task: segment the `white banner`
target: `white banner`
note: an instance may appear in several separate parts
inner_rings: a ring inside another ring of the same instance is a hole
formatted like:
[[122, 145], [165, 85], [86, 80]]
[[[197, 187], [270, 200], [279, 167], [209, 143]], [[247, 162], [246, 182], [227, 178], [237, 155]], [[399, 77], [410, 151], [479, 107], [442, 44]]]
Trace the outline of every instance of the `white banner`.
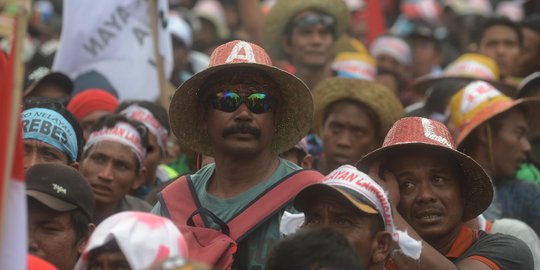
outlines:
[[[53, 65], [53, 69], [67, 74], [74, 80], [77, 88], [77, 78], [98, 74], [105, 77], [94, 81], [108, 81], [116, 91], [120, 100], [133, 99], [156, 100], [159, 96], [159, 82], [152, 37], [150, 16], [148, 0], [63, 0], [63, 28], [60, 40], [60, 45]], [[166, 19], [168, 12], [167, 0], [158, 0], [158, 37], [159, 49], [164, 61], [165, 77], [169, 77], [173, 67], [172, 48], [170, 36], [166, 28]]]

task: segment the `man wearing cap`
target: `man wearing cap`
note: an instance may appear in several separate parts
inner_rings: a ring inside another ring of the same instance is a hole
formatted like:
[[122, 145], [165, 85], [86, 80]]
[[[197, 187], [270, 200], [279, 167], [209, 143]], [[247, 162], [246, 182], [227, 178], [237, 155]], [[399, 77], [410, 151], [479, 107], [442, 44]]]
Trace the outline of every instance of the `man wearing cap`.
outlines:
[[[526, 162], [531, 146], [528, 139], [529, 129], [538, 131], [538, 123], [534, 122], [540, 114], [540, 101], [531, 99], [521, 99], [513, 100], [504, 95], [491, 85], [484, 82], [477, 81], [469, 84], [453, 96], [450, 103], [451, 119], [458, 132], [457, 139], [458, 149], [474, 158], [486, 171], [493, 181], [496, 191], [496, 195], [492, 204], [485, 214], [487, 219], [512, 218], [522, 220], [534, 229], [536, 233], [540, 234], [540, 186], [517, 180], [515, 176], [522, 163]], [[526, 119], [535, 119], [531, 123]]]
[[315, 104], [314, 131], [321, 137], [324, 148], [321, 157], [314, 164], [314, 168], [318, 169], [322, 174], [327, 174], [344, 164], [353, 164], [363, 156], [381, 145], [385, 134], [390, 128], [393, 123], [403, 116], [403, 108], [396, 96], [383, 86], [374, 82], [362, 80], [343, 78], [332, 78], [322, 81], [313, 91]]
[[26, 173], [26, 191], [28, 202], [28, 249], [29, 253], [47, 260], [61, 270], [72, 270], [78, 258], [82, 252], [90, 235], [95, 227], [93, 221], [94, 200], [91, 188], [86, 181], [78, 171], [66, 165], [48, 163], [33, 165]]
[[304, 227], [310, 228], [315, 227], [329, 227], [345, 235], [361, 260], [364, 269], [372, 270], [383, 269], [386, 262], [394, 248], [394, 240], [399, 248], [410, 258], [419, 259], [422, 247], [420, 242], [413, 239], [404, 232], [396, 230], [392, 216], [390, 202], [381, 186], [365, 174], [350, 165], [344, 165], [333, 171], [325, 177], [323, 183], [311, 185], [305, 188], [295, 197], [294, 206], [305, 214]]
[[299, 1], [279, 0], [272, 8], [265, 21], [263, 32], [263, 40], [266, 48], [271, 56], [275, 60], [287, 59], [294, 67], [296, 75], [305, 82], [309, 89], [313, 89], [321, 80], [333, 76], [331, 65], [334, 56], [332, 49], [334, 44], [345, 31], [349, 20], [349, 14], [346, 4], [343, 0], [309, 0]]
[[[310, 172], [311, 177], [304, 177], [308, 171], [299, 171], [300, 167], [286, 160], [279, 158], [279, 154], [293, 147], [307, 132], [311, 125], [311, 117], [313, 110], [311, 94], [305, 84], [293, 75], [272, 66], [269, 56], [261, 47], [244, 41], [236, 40], [220, 46], [212, 53], [210, 67], [197, 74], [184, 83], [176, 92], [171, 102], [169, 116], [171, 120], [171, 129], [183, 144], [188, 145], [201, 154], [214, 157], [215, 163], [209, 164], [187, 178], [177, 180], [165, 188], [152, 212], [168, 216], [179, 226], [185, 225], [187, 217], [182, 214], [178, 196], [190, 196], [173, 192], [185, 181], [189, 181], [198, 203], [226, 223], [250, 203], [269, 190], [276, 184], [292, 175], [314, 182], [322, 179], [321, 174]], [[274, 241], [280, 240], [279, 222], [286, 208], [290, 213], [292, 206], [288, 203], [259, 226], [253, 229], [239, 244], [235, 257], [233, 269], [264, 269], [269, 248]]]
[[450, 132], [442, 123], [430, 119], [415, 117], [407, 117], [396, 122], [386, 136], [383, 146], [365, 156], [359, 163], [360, 168], [369, 170], [371, 176], [378, 179], [382, 176], [384, 180], [379, 180], [385, 187], [393, 204], [393, 215], [397, 228], [406, 231], [418, 240], [423, 240], [421, 258], [417, 261], [412, 261], [398, 251], [392, 259], [393, 265], [388, 265], [386, 269], [463, 269], [533, 269], [533, 260], [531, 252], [523, 242], [512, 236], [501, 234], [489, 234], [469, 228], [463, 223], [479, 216], [489, 205], [493, 197], [493, 187], [489, 177], [479, 164], [470, 157], [456, 150]]
[[146, 176], [146, 169], [143, 164], [148, 143], [148, 132], [144, 124], [126, 118], [120, 115], [111, 115], [103, 118], [97, 123], [90, 135], [82, 155], [80, 171], [90, 184], [95, 198], [95, 209], [94, 218], [97, 224], [115, 213], [125, 211], [150, 211], [151, 206], [146, 202], [127, 194], [131, 191], [135, 190], [143, 183]]
[[407, 42], [401, 38], [393, 36], [382, 36], [373, 41], [370, 47], [370, 53], [377, 61], [377, 66], [396, 71], [404, 78], [410, 78], [410, 74], [409, 70], [412, 62], [411, 48]]
[[24, 109], [21, 114], [23, 131], [23, 138], [25, 150], [24, 169], [26, 170], [35, 164], [50, 162], [59, 163], [72, 166], [77, 169], [79, 168], [79, 161], [84, 143], [83, 133], [75, 117], [61, 104], [58, 101], [42, 98], [33, 97], [26, 100], [24, 104]]
[[407, 37], [411, 50], [411, 60], [412, 78], [418, 78], [427, 75], [434, 75], [436, 76], [442, 74], [442, 70], [441, 65], [443, 61], [441, 49], [441, 43], [435, 35], [435, 29], [427, 23], [421, 22], [416, 22], [412, 31]]
[[71, 79], [66, 75], [60, 72], [51, 72], [47, 67], [39, 67], [33, 71], [28, 76], [28, 85], [23, 94], [26, 97], [34, 96], [45, 97], [58, 100], [65, 105], [74, 89], [74, 85]]

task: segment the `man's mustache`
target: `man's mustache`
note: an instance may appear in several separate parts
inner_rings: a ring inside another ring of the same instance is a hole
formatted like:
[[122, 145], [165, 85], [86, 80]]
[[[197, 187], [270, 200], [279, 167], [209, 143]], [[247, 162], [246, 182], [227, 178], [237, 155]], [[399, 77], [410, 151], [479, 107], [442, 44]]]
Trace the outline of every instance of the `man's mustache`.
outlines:
[[251, 134], [257, 138], [257, 139], [260, 137], [261, 133], [260, 129], [254, 127], [245, 122], [241, 122], [241, 123], [228, 127], [223, 130], [223, 135], [222, 133], [223, 138], [225, 138], [230, 135], [239, 133], [244, 134]]

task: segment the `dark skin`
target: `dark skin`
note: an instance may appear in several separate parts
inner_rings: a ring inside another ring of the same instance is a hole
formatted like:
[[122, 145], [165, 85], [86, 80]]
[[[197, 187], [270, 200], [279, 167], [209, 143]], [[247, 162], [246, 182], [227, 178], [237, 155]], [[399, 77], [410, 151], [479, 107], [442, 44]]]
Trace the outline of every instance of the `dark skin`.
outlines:
[[[487, 270], [492, 268], [477, 260], [467, 258], [455, 265], [443, 255], [449, 250], [452, 245], [455, 238], [452, 233], [442, 236], [437, 239], [433, 239], [425, 241], [416, 230], [402, 215], [399, 210], [402, 198], [401, 190], [403, 187], [403, 181], [399, 181], [392, 171], [386, 170], [381, 179], [379, 172], [381, 160], [378, 160], [370, 165], [369, 175], [380, 184], [389, 194], [390, 199], [392, 203], [395, 225], [400, 230], [405, 231], [413, 238], [422, 241], [422, 252], [419, 261], [413, 260], [398, 252], [392, 259], [398, 269], [432, 269], [437, 270], [441, 269], [465, 270], [463, 269]], [[402, 154], [402, 160], [411, 160], [415, 158], [414, 156]], [[420, 154], [427, 154], [430, 159], [437, 160], [437, 157], [425, 151]], [[423, 178], [425, 176], [420, 173], [417, 177]], [[426, 168], [423, 166], [419, 165], [415, 168]], [[439, 182], [433, 178], [434, 183]], [[432, 198], [430, 201], [439, 199]], [[464, 224], [460, 221], [460, 226]], [[456, 202], [460, 199], [455, 198]]]
[[[243, 104], [235, 111], [230, 113], [214, 109], [207, 105], [205, 115], [205, 128], [208, 132], [214, 153], [213, 154], [216, 166], [214, 174], [208, 186], [208, 193], [220, 198], [231, 198], [268, 179], [274, 172], [279, 164], [278, 155], [271, 150], [271, 144], [275, 129], [275, 112], [269, 112], [256, 114], [250, 111], [247, 105]], [[247, 83], [237, 77], [237, 81], [213, 85], [210, 89], [220, 89], [224, 87], [241, 94], [248, 94], [252, 86], [263, 85], [274, 85], [271, 81], [255, 72], [251, 73], [247, 70], [242, 70], [244, 77], [250, 79]], [[244, 123], [261, 131], [259, 137], [249, 133], [235, 133], [223, 137], [223, 130], [239, 124]], [[275, 87], [267, 87], [268, 95], [275, 95]], [[263, 91], [259, 88], [258, 92]]]

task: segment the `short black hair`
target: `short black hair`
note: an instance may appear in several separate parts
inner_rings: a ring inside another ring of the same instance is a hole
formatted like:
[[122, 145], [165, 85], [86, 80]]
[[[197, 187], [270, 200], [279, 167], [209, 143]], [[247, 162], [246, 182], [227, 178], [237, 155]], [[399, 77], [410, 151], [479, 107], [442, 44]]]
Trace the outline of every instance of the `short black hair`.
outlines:
[[267, 270], [286, 270], [290, 269], [301, 270], [353, 270], [364, 269], [357, 253], [350, 244], [345, 236], [329, 228], [312, 228], [307, 229], [303, 229], [299, 232], [278, 242], [272, 249], [269, 254], [267, 261]]
[[[283, 36], [285, 36], [287, 42], [289, 45], [292, 39], [292, 34], [294, 29], [296, 16], [302, 12], [306, 11], [310, 11], [314, 12], [318, 14], [322, 14], [330, 16], [330, 15], [325, 12], [322, 11], [317, 9], [308, 9], [300, 11], [296, 14], [293, 15], [287, 23], [284, 29]], [[334, 23], [330, 29], [332, 34], [333, 39], [336, 40], [337, 36], [337, 26], [335, 20]], [[335, 18], [332, 19], [336, 20]]]
[[388, 75], [394, 77], [395, 81], [396, 79], [396, 84], [398, 88], [398, 90], [397, 88], [398, 93], [404, 91], [405, 89], [405, 81], [403, 77], [397, 71], [382, 67], [378, 67], [377, 70], [377, 75]]
[[77, 243], [81, 240], [88, 235], [88, 231], [89, 231], [88, 225], [93, 222], [81, 209], [77, 208], [77, 209], [71, 211], [70, 214], [71, 219], [76, 235], [76, 241]]
[[[126, 123], [134, 127], [137, 131], [141, 139], [142, 148], [147, 149], [148, 145], [148, 130], [144, 124], [138, 121], [130, 119], [122, 115], [113, 114], [111, 115], [107, 115], [101, 118], [92, 128], [91, 132], [98, 131], [105, 128], [110, 128], [114, 127], [117, 123], [122, 122]], [[142, 165], [137, 158], [136, 163], [136, 170], [138, 171]], [[90, 151], [91, 147], [85, 151], [85, 155]]]
[[117, 114], [118, 113], [124, 110], [128, 107], [135, 104], [140, 106], [150, 111], [159, 123], [166, 129], [168, 134], [170, 134], [170, 127], [168, 114], [166, 110], [162, 106], [157, 104], [153, 102], [142, 100], [128, 100], [121, 103], [116, 110]]
[[540, 14], [534, 14], [529, 16], [528, 16], [523, 19], [520, 24], [523, 29], [525, 28], [530, 29], [540, 34]]
[[518, 38], [518, 43], [521, 48], [523, 45], [523, 34], [520, 25], [506, 17], [490, 17], [481, 23], [478, 28], [474, 31], [475, 35], [472, 35], [474, 43], [479, 46], [481, 41], [484, 37], [486, 31], [490, 28], [496, 26], [504, 26], [509, 28], [513, 30], [516, 34]]
[[66, 154], [69, 160], [73, 163], [79, 161], [81, 157], [85, 142], [82, 129], [77, 119], [73, 115], [63, 104], [56, 100], [49, 98], [43, 97], [33, 96], [25, 98], [23, 106], [23, 110], [27, 110], [33, 108], [42, 108], [49, 109], [55, 111], [63, 116], [74, 129], [77, 141], [77, 160], [71, 160], [70, 156]]

